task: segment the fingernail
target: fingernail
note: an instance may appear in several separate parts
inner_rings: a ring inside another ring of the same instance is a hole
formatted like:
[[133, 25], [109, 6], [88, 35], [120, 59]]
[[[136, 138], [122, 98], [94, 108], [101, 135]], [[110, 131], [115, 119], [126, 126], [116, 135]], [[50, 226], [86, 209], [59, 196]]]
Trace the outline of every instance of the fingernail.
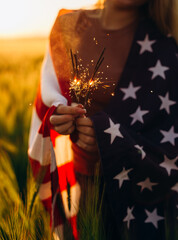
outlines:
[[77, 106], [82, 109], [84, 109], [84, 105], [80, 104]]
[[87, 112], [86, 109], [78, 109], [78, 113], [86, 113]]

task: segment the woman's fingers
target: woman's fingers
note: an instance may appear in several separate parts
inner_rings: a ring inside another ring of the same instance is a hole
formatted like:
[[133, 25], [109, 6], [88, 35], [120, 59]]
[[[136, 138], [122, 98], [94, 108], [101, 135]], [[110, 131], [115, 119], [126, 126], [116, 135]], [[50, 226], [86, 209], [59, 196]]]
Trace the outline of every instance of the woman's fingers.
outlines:
[[93, 128], [92, 127], [82, 126], [77, 126], [76, 128], [78, 131], [79, 132], [92, 137], [95, 137], [95, 132]]
[[92, 121], [88, 118], [80, 118], [76, 119], [76, 126], [78, 133], [78, 141], [76, 143], [79, 147], [86, 151], [91, 152], [98, 152], [98, 148], [95, 136], [95, 132], [94, 130]]
[[61, 134], [65, 135], [70, 134], [74, 131], [75, 127], [73, 121], [71, 121], [64, 124], [58, 125], [57, 124], [54, 128], [54, 130], [60, 134]]
[[83, 142], [86, 144], [93, 145], [97, 144], [96, 141], [95, 137], [89, 136], [85, 134], [79, 132], [78, 134], [78, 138]]
[[75, 107], [71, 106], [69, 106], [59, 105], [56, 109], [55, 114], [63, 114], [76, 115], [85, 114], [86, 112], [86, 110], [81, 108], [80, 105]]
[[52, 125], [57, 125], [64, 124], [68, 122], [74, 121], [75, 120], [74, 116], [70, 115], [53, 115], [50, 117], [50, 121]]
[[76, 127], [79, 133], [92, 137], [95, 137], [95, 132], [94, 130], [92, 121], [88, 118], [77, 118], [76, 121]]
[[90, 118], [84, 117], [82, 118], [77, 118], [76, 121], [76, 125], [79, 126], [86, 126], [93, 127], [93, 124]]
[[75, 126], [73, 124], [68, 130], [67, 132], [69, 132], [65, 134], [72, 134], [75, 129]]
[[91, 145], [87, 144], [80, 139], [78, 139], [76, 143], [79, 147], [86, 151], [91, 152], [98, 152], [98, 149], [97, 145]]

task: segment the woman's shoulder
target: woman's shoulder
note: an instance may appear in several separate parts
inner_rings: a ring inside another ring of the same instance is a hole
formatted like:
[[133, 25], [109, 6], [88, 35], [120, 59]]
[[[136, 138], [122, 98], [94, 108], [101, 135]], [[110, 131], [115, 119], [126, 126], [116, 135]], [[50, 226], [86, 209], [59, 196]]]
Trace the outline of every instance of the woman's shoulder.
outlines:
[[70, 36], [74, 31], [75, 27], [78, 21], [79, 17], [81, 13], [81, 10], [77, 10], [61, 9], [58, 13], [58, 14], [55, 20], [50, 33], [50, 38], [54, 38], [56, 39], [61, 33], [65, 35], [70, 33]]
[[80, 35], [85, 32], [85, 30], [92, 26], [93, 21], [91, 20], [94, 18], [98, 18], [100, 13], [99, 11], [101, 10], [97, 9], [93, 9], [91, 10], [87, 9], [69, 10], [63, 9], [59, 11], [57, 18], [55, 22], [55, 28], [59, 29], [64, 32], [72, 32]]
[[73, 10], [65, 9], [61, 9], [58, 14], [58, 15], [56, 19], [61, 26], [66, 26], [67, 24], [69, 28], [70, 27], [72, 22], [72, 25], [77, 22], [78, 19], [81, 13], [81, 10]]

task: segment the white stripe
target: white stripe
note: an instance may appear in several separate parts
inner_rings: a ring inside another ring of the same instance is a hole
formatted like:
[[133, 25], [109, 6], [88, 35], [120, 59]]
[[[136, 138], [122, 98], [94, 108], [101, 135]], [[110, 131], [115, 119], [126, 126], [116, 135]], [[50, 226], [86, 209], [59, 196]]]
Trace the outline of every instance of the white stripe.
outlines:
[[56, 158], [56, 163], [58, 167], [63, 165], [67, 163], [72, 161], [73, 157], [73, 154], [71, 144], [70, 136], [68, 135], [61, 135], [57, 137], [56, 137], [55, 141], [55, 145], [54, 150]]
[[64, 240], [63, 231], [63, 225], [62, 224], [57, 226], [54, 228], [53, 236], [54, 240]]
[[37, 161], [42, 165], [44, 166], [50, 164], [51, 160], [51, 154], [50, 141], [51, 143], [50, 137], [45, 137], [45, 138], [40, 134], [37, 132], [33, 142], [28, 151], [29, 156], [33, 159]]
[[69, 198], [67, 190], [62, 191], [61, 194], [63, 205], [64, 211], [67, 219], [74, 217], [72, 216], [76, 216], [79, 210], [79, 205], [81, 193], [81, 189], [79, 184], [77, 182], [75, 185], [70, 188], [70, 199], [71, 209], [69, 209], [68, 204], [68, 198]]
[[34, 108], [33, 106], [32, 117], [30, 130], [29, 137], [29, 146], [32, 146], [35, 136], [38, 131], [40, 127], [42, 122], [38, 116], [36, 110], [35, 106]]
[[39, 196], [41, 200], [45, 200], [52, 196], [51, 187], [51, 181], [44, 184], [41, 184], [39, 191]]
[[67, 99], [63, 96], [62, 96], [60, 87], [58, 83], [58, 81], [54, 68], [52, 60], [50, 54], [48, 49], [45, 58], [43, 62], [41, 74], [41, 95], [43, 103], [47, 106], [50, 107], [53, 105], [56, 106], [60, 104], [67, 105]]

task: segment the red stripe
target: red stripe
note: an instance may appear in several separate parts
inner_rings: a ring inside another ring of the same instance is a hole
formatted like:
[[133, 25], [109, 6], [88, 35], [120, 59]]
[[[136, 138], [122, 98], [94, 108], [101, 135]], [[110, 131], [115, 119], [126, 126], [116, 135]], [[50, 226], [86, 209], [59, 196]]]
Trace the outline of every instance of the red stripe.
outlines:
[[52, 197], [48, 197], [50, 198], [41, 201], [45, 209], [50, 215], [50, 226], [52, 226]]
[[71, 224], [73, 235], [75, 240], [79, 240], [79, 238], [77, 228], [77, 216], [73, 216], [73, 217], [69, 219], [70, 224]]
[[46, 183], [50, 181], [51, 181], [50, 169], [50, 165], [42, 166], [41, 165], [38, 161], [35, 160], [30, 157], [29, 158], [30, 164], [32, 169], [33, 175], [36, 178], [34, 179], [39, 179], [40, 175], [43, 177], [42, 183]]
[[52, 197], [50, 197], [46, 199], [41, 201], [43, 204], [47, 212], [49, 212], [51, 215], [52, 205]]
[[55, 106], [51, 106], [53, 107], [49, 108], [44, 117], [40, 128], [39, 130], [39, 134], [40, 133], [44, 136], [42, 137], [46, 137], [50, 136], [50, 129], [53, 128], [53, 127], [49, 120], [51, 116], [54, 112], [56, 108]]
[[54, 148], [55, 146], [55, 139], [59, 136], [61, 135], [54, 130], [52, 128], [50, 131], [51, 140]]
[[36, 100], [35, 98], [35, 101], [36, 111], [38, 115], [38, 116], [40, 119], [42, 121], [45, 115], [49, 108], [49, 107], [44, 104], [42, 100], [41, 93], [41, 89], [39, 84]]
[[57, 167], [58, 172], [59, 184], [60, 191], [62, 192], [62, 191], [67, 189], [67, 183], [71, 184], [70, 185], [70, 186], [74, 186], [76, 184], [76, 180], [74, 171], [74, 167], [73, 162], [68, 162], [70, 163], [67, 163], [59, 167]]

